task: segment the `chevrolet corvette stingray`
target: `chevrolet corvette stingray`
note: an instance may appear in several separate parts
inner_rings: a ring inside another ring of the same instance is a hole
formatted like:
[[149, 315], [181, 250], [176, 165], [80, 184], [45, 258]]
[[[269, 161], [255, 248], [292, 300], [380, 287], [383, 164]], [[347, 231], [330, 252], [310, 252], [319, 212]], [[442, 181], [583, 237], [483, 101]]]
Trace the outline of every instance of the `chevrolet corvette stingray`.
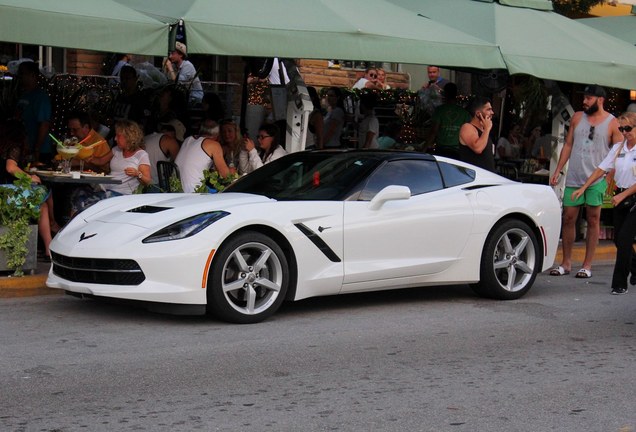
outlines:
[[299, 151], [272, 162], [238, 180], [220, 194], [141, 194], [104, 199], [76, 216], [51, 242], [52, 264], [46, 285], [81, 297], [112, 298], [140, 301], [151, 309], [181, 313], [212, 313], [220, 319], [237, 323], [255, 323], [270, 317], [285, 300], [298, 300], [310, 297], [402, 288], [469, 284], [479, 296], [505, 300], [518, 299], [530, 290], [538, 272], [546, 270], [554, 261], [560, 232], [561, 214], [558, 198], [549, 186], [519, 183], [462, 162], [420, 153], [372, 150]]

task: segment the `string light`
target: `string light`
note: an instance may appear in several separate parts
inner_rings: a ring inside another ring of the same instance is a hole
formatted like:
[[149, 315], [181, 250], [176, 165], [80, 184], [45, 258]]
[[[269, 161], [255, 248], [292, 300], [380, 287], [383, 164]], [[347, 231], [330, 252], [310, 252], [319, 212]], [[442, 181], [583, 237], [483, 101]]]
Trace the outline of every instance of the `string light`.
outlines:
[[103, 122], [108, 122], [112, 104], [119, 92], [119, 86], [118, 81], [106, 77], [90, 75], [84, 76], [68, 74], [58, 74], [53, 77], [43, 86], [49, 95], [53, 109], [53, 119], [51, 125], [51, 133], [58, 137], [64, 137], [68, 133], [66, 119], [70, 112], [78, 110], [90, 113]]

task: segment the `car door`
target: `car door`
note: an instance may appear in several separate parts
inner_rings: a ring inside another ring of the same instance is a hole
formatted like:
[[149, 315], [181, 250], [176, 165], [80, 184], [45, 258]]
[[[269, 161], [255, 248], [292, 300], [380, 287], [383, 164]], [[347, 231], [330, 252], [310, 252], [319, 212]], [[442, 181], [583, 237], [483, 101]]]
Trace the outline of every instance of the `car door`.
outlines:
[[[376, 281], [386, 281], [386, 286], [397, 285], [401, 279], [442, 272], [458, 259], [468, 240], [473, 222], [473, 211], [466, 192], [459, 186], [445, 188], [437, 162], [433, 160], [406, 159], [388, 161], [371, 175], [358, 201], [345, 201], [344, 216], [344, 283], [343, 292], [351, 292], [368, 288], [363, 284]], [[383, 188], [390, 185], [408, 186], [412, 193], [409, 199], [388, 200], [377, 209], [371, 201]]]

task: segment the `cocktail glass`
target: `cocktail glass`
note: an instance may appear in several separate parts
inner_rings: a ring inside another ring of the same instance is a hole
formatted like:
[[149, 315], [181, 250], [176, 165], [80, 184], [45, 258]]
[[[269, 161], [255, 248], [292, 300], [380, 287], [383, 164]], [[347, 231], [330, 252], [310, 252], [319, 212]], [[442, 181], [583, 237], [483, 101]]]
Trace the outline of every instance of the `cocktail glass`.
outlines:
[[84, 146], [80, 148], [78, 153], [77, 154], [78, 159], [79, 157], [80, 163], [80, 173], [84, 171], [84, 161], [92, 156], [94, 152], [94, 147], [90, 146]]
[[70, 173], [71, 164], [70, 160], [78, 154], [80, 149], [76, 147], [66, 147], [57, 145], [57, 151], [60, 156], [62, 160], [62, 171], [67, 174]]

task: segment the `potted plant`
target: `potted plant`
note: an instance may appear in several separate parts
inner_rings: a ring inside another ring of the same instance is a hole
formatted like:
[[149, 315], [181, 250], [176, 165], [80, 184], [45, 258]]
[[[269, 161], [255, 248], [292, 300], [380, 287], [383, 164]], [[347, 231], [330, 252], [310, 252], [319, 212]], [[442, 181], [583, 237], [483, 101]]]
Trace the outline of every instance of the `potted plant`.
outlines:
[[40, 212], [40, 205], [44, 200], [46, 193], [44, 188], [33, 188], [30, 176], [25, 173], [17, 173], [14, 187], [0, 185], [0, 269], [14, 270], [13, 276], [24, 276], [24, 269], [28, 256], [32, 257], [33, 269], [36, 265], [37, 243], [37, 226], [32, 223], [38, 220]]
[[194, 191], [196, 193], [212, 193], [221, 192], [234, 181], [240, 177], [236, 173], [227, 175], [226, 177], [221, 177], [217, 170], [211, 169], [213, 170], [204, 170], [203, 175], [204, 177], [202, 183], [197, 186]]

